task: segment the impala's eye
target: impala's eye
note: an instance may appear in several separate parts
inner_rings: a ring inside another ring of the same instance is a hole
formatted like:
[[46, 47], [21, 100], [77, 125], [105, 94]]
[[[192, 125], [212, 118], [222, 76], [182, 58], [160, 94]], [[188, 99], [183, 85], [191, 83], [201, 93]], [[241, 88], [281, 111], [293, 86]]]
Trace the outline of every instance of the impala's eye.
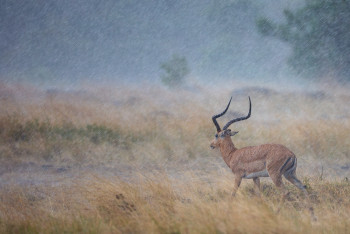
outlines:
[[215, 134], [215, 138], [218, 138], [218, 134]]

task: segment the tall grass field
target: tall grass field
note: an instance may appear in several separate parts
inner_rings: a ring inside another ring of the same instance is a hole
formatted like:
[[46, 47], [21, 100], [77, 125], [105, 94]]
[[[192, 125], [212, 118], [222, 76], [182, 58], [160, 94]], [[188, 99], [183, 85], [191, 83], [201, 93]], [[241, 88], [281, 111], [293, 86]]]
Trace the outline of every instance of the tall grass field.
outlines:
[[[276, 88], [232, 83], [215, 87], [200, 85], [174, 90], [148, 84], [142, 86], [85, 84], [75, 88], [42, 88], [21, 84], [0, 83], [0, 233], [350, 233], [350, 95], [345, 87], [317, 88], [310, 90], [281, 90]], [[301, 192], [287, 181], [283, 181], [290, 193], [280, 212], [276, 212], [280, 199], [280, 194], [269, 178], [262, 179], [262, 194], [257, 196], [252, 180], [244, 180], [235, 198], [231, 197], [234, 176], [222, 159], [219, 151], [210, 149], [209, 145], [216, 132], [211, 117], [224, 109], [231, 95], [233, 99], [227, 115], [217, 119], [221, 125], [233, 118], [246, 115], [249, 107], [248, 96], [252, 99], [252, 115], [250, 119], [232, 125], [231, 129], [240, 133], [231, 138], [237, 148], [268, 143], [280, 143], [292, 150], [298, 158], [297, 174], [306, 186], [318, 221], [312, 221], [307, 208], [307, 200]]]

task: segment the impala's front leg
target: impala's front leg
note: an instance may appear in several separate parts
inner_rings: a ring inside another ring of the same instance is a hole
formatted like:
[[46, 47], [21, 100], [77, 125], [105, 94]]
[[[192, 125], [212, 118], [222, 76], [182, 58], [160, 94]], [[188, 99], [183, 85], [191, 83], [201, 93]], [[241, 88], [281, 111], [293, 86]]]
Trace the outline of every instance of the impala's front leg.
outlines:
[[258, 177], [257, 177], [253, 178], [253, 179], [255, 186], [256, 189], [255, 189], [258, 196], [260, 196], [261, 187], [260, 186], [260, 178]]
[[241, 183], [242, 179], [242, 177], [238, 175], [236, 175], [235, 178], [235, 182], [234, 187], [232, 192], [232, 196], [234, 197]]

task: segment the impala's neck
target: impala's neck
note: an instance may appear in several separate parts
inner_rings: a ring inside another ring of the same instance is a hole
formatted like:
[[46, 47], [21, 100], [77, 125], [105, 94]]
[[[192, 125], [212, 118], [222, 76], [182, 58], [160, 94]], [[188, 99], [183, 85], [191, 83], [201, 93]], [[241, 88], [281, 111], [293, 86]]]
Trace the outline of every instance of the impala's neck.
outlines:
[[234, 153], [237, 149], [234, 145], [231, 139], [231, 137], [226, 137], [222, 142], [220, 145], [220, 150], [223, 158], [226, 164], [230, 167], [230, 162], [232, 157], [233, 151]]

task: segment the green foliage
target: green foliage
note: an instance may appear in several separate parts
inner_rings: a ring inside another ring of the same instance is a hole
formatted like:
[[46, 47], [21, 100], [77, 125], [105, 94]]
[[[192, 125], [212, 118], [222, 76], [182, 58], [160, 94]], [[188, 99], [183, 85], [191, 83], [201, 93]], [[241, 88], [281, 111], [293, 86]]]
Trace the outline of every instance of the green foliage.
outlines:
[[83, 132], [84, 132], [85, 135], [89, 137], [90, 141], [96, 144], [98, 144], [102, 142], [108, 142], [117, 144], [119, 139], [120, 139], [121, 134], [120, 132], [106, 127], [102, 125], [93, 124], [91, 125], [87, 125]]
[[71, 123], [53, 123], [49, 121], [29, 120], [25, 121], [16, 115], [0, 118], [0, 146], [9, 146], [8, 150], [0, 149], [0, 158], [11, 155], [18, 157], [25, 155], [33, 155], [48, 160], [61, 157], [65, 153], [70, 154], [74, 159], [79, 161], [84, 159], [87, 153], [86, 146], [99, 146], [123, 149], [127, 149], [131, 147], [133, 143], [143, 141], [145, 136], [130, 132], [126, 132], [117, 127], [112, 128], [101, 124], [88, 124], [84, 126], [77, 126]]
[[275, 25], [273, 25], [273, 22], [266, 18], [259, 18], [256, 23], [257, 25], [258, 30], [262, 35], [267, 36], [271, 35], [273, 34], [275, 29]]
[[54, 125], [48, 121], [29, 120], [25, 122], [21, 122], [17, 117], [10, 117], [1, 121], [0, 126], [2, 129], [0, 135], [3, 141], [10, 142], [27, 142], [35, 138], [41, 138], [50, 141], [56, 142], [60, 140], [66, 141], [70, 141], [78, 139], [87, 140], [95, 144], [100, 144], [106, 142], [112, 144], [119, 145], [123, 138], [131, 137], [125, 135], [118, 129], [112, 129], [102, 125], [92, 124], [87, 125], [84, 127], [77, 127], [70, 123], [66, 123], [59, 125]]
[[290, 44], [293, 50], [288, 62], [291, 67], [299, 74], [309, 77], [325, 77], [329, 76], [337, 78], [340, 81], [350, 81], [350, 31], [348, 26], [350, 23], [350, 1], [321, 0], [307, 0], [304, 7], [294, 11], [284, 10], [285, 23], [281, 24], [276, 24], [265, 18], [257, 19], [257, 26], [259, 31], [262, 35], [275, 37]]
[[173, 54], [172, 58], [165, 62], [160, 65], [160, 68], [163, 70], [163, 74], [161, 75], [161, 79], [164, 84], [170, 87], [177, 87], [181, 86], [184, 82], [185, 78], [190, 72], [190, 71], [186, 58], [182, 56], [174, 55]]

